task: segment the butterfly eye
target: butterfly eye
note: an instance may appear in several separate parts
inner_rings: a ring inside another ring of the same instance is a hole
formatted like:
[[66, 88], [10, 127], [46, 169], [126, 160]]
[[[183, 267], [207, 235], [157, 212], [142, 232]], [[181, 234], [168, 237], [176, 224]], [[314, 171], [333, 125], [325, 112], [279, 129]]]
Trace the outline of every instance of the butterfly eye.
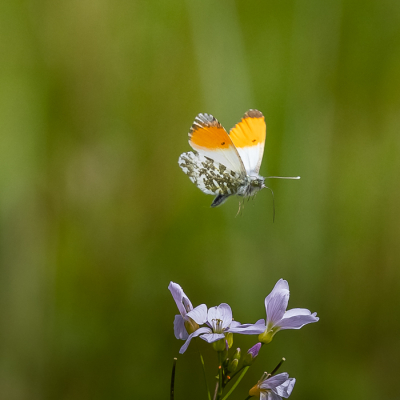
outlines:
[[256, 179], [251, 182], [252, 186], [257, 187], [259, 186], [259, 181]]

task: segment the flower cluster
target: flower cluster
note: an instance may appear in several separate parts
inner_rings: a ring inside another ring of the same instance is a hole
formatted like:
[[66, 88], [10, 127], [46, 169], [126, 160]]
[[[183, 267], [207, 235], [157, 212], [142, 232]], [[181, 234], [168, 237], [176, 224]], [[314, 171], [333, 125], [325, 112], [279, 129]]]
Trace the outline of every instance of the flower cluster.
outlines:
[[[180, 315], [175, 315], [174, 326], [175, 337], [185, 341], [179, 352], [184, 353], [193, 338], [199, 337], [208, 343], [212, 343], [214, 348], [219, 354], [219, 377], [214, 398], [219, 400], [223, 389], [237, 373], [243, 370], [242, 376], [252, 364], [263, 344], [269, 344], [277, 332], [286, 329], [299, 329], [305, 325], [319, 320], [315, 313], [311, 313], [308, 309], [297, 308], [286, 311], [290, 295], [289, 286], [286, 280], [280, 279], [271, 292], [265, 299], [266, 319], [261, 319], [253, 324], [242, 324], [233, 320], [231, 307], [225, 303], [208, 309], [206, 305], [202, 304], [194, 308], [183, 290], [178, 284], [171, 282], [168, 287], [177, 305]], [[249, 397], [256, 396], [263, 400], [277, 400], [289, 397], [295, 384], [295, 378], [289, 378], [287, 373], [274, 374], [282, 363], [270, 374], [264, 373], [260, 380], [249, 392]], [[258, 335], [258, 342], [247, 353], [243, 358], [241, 368], [238, 369], [240, 358], [240, 350], [238, 348], [230, 361], [228, 357], [228, 352], [233, 343], [233, 334]]]
[[269, 374], [264, 373], [260, 380], [254, 387], [250, 389], [249, 394], [251, 396], [259, 396], [261, 400], [278, 400], [282, 398], [282, 397], [287, 398], [289, 397], [293, 389], [296, 379], [294, 378], [289, 378], [289, 375], [287, 373], [283, 373], [273, 376]]

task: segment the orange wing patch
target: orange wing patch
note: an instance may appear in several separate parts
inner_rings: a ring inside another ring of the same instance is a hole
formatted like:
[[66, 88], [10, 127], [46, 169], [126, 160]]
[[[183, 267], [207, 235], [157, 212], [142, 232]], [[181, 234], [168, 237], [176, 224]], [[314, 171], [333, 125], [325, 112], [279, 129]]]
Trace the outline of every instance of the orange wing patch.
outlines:
[[232, 128], [229, 134], [229, 136], [236, 147], [236, 148], [240, 148], [254, 146], [260, 144], [264, 144], [266, 136], [266, 127], [265, 120], [263, 115], [260, 111], [256, 110], [248, 110], [244, 116], [241, 121]]
[[212, 116], [208, 114], [199, 114], [196, 118], [189, 132], [190, 144], [195, 148], [199, 147], [210, 150], [227, 150], [232, 146], [232, 142], [227, 132], [218, 121]]

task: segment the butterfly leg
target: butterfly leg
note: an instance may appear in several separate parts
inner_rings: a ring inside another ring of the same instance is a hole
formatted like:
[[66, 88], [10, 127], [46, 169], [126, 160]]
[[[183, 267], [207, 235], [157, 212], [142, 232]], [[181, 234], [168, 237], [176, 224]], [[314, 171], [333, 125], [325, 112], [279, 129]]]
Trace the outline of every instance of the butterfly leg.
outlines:
[[243, 201], [239, 200], [239, 207], [236, 215], [235, 218], [238, 216], [241, 211], [242, 202]]

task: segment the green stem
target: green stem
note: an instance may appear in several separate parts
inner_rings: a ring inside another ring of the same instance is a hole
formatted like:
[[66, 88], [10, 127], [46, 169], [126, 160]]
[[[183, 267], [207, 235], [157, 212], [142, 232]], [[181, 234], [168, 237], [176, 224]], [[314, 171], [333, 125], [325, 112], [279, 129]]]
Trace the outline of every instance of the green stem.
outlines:
[[222, 352], [218, 352], [219, 364], [219, 382], [217, 399], [220, 399], [223, 389], [223, 379], [222, 358]]
[[206, 386], [207, 393], [208, 397], [208, 400], [211, 400], [211, 397], [207, 380], [205, 368], [205, 364], [201, 353], [199, 349], [199, 353], [202, 366], [203, 371], [204, 379]]
[[246, 367], [244, 367], [243, 366], [233, 374], [227, 382], [226, 380], [224, 387], [230, 382], [231, 382], [236, 375]]
[[249, 395], [248, 398], [247, 396], [245, 400], [248, 400], [253, 396]]
[[233, 385], [229, 391], [222, 400], [226, 400], [235, 389], [240, 382], [241, 380], [244, 376], [249, 368], [249, 366], [246, 366], [243, 371], [239, 377]]

